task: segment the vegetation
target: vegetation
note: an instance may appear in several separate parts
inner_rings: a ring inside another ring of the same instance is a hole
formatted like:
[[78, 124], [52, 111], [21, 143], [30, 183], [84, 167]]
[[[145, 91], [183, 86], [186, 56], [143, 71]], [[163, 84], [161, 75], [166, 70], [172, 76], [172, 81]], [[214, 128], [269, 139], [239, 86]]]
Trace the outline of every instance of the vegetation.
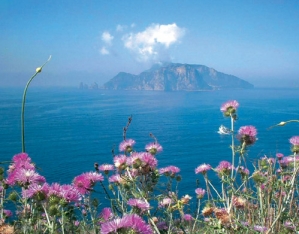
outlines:
[[[62, 185], [57, 183], [48, 184], [43, 176], [39, 174], [30, 157], [24, 152], [14, 155], [11, 162], [1, 162], [4, 166], [0, 168], [0, 233], [101, 233], [105, 234], [122, 233], [138, 233], [142, 234], [159, 233], [293, 233], [299, 232], [298, 197], [299, 143], [299, 136], [295, 136], [290, 139], [292, 156], [287, 156], [277, 153], [275, 158], [266, 157], [260, 158], [251, 173], [248, 168], [246, 160], [249, 147], [253, 147], [257, 139], [257, 129], [253, 126], [243, 126], [236, 132], [233, 125], [237, 119], [238, 102], [234, 100], [223, 104], [220, 109], [224, 116], [230, 120], [230, 128], [220, 126], [219, 133], [232, 137], [230, 145], [232, 154], [232, 162], [222, 161], [214, 168], [207, 164], [202, 164], [195, 168], [195, 173], [199, 180], [204, 181], [205, 188], [195, 188], [192, 194], [180, 194], [179, 185], [182, 181], [179, 168], [173, 165], [162, 168], [157, 168], [158, 154], [162, 151], [162, 147], [157, 141], [155, 137], [151, 134], [153, 141], [146, 145], [143, 152], [134, 151], [135, 140], [127, 138], [127, 132], [132, 120], [131, 116], [124, 128], [123, 140], [119, 146], [120, 155], [114, 155], [113, 163], [100, 165], [95, 162], [93, 171], [83, 173], [75, 177], [71, 184]], [[210, 178], [215, 172], [220, 181], [220, 186], [213, 185]], [[97, 195], [101, 190], [105, 195], [105, 201], [99, 200]], [[22, 125], [22, 149], [25, 149], [24, 134]], [[298, 120], [280, 122], [277, 126], [281, 126]]]

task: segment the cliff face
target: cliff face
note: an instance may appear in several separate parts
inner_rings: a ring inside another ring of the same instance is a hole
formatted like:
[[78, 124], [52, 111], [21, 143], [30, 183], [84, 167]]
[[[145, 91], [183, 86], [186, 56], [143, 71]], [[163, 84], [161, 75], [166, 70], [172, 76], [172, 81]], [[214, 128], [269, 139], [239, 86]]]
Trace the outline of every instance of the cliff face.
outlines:
[[179, 64], [170, 63], [168, 64], [159, 66], [155, 65], [152, 68], [137, 75], [122, 72], [103, 85], [105, 89], [124, 90], [150, 90], [173, 91], [185, 90], [186, 91], [214, 90], [229, 89], [244, 89], [253, 88], [253, 85], [244, 80], [232, 75], [228, 75], [217, 71], [211, 68], [201, 65]]

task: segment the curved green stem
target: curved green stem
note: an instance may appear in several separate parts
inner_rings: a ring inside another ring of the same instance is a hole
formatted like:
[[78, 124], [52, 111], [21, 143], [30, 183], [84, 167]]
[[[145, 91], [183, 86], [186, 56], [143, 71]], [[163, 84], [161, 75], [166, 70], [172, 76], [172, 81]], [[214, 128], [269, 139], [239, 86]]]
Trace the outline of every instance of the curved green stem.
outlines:
[[24, 118], [25, 106], [27, 90], [29, 86], [29, 85], [33, 79], [34, 79], [37, 74], [41, 72], [43, 67], [50, 61], [51, 57], [51, 55], [48, 60], [40, 67], [37, 68], [35, 74], [30, 78], [25, 87], [23, 94], [22, 104], [21, 117], [21, 136], [22, 148], [22, 152], [25, 152], [25, 133]]

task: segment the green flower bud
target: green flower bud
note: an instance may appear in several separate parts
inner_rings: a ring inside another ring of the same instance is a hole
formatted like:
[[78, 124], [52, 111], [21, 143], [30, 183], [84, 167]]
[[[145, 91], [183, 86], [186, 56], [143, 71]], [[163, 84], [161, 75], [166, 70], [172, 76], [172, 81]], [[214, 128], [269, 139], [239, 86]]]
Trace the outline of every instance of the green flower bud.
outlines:
[[39, 73], [43, 70], [41, 69], [43, 68], [39, 67], [37, 68], [36, 69], [36, 73]]
[[53, 206], [50, 206], [49, 210], [49, 214], [52, 216], [56, 215], [60, 212], [59, 211], [56, 205], [51, 205]]
[[13, 201], [17, 201], [18, 195], [19, 194], [15, 191], [14, 191], [10, 193], [8, 197], [9, 200]]

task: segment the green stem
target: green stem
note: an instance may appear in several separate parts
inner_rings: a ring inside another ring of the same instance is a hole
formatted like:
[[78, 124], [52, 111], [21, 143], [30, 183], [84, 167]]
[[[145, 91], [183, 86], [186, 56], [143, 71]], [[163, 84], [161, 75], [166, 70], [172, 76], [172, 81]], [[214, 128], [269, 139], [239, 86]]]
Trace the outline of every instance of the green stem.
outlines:
[[21, 134], [22, 148], [22, 152], [25, 152], [25, 133], [24, 118], [25, 108], [26, 96], [28, 87], [31, 82], [36, 76], [36, 75], [42, 71], [42, 69], [51, 58], [51, 55], [48, 60], [40, 67], [36, 69], [36, 73], [30, 78], [25, 87], [23, 94], [22, 104], [21, 117]]

